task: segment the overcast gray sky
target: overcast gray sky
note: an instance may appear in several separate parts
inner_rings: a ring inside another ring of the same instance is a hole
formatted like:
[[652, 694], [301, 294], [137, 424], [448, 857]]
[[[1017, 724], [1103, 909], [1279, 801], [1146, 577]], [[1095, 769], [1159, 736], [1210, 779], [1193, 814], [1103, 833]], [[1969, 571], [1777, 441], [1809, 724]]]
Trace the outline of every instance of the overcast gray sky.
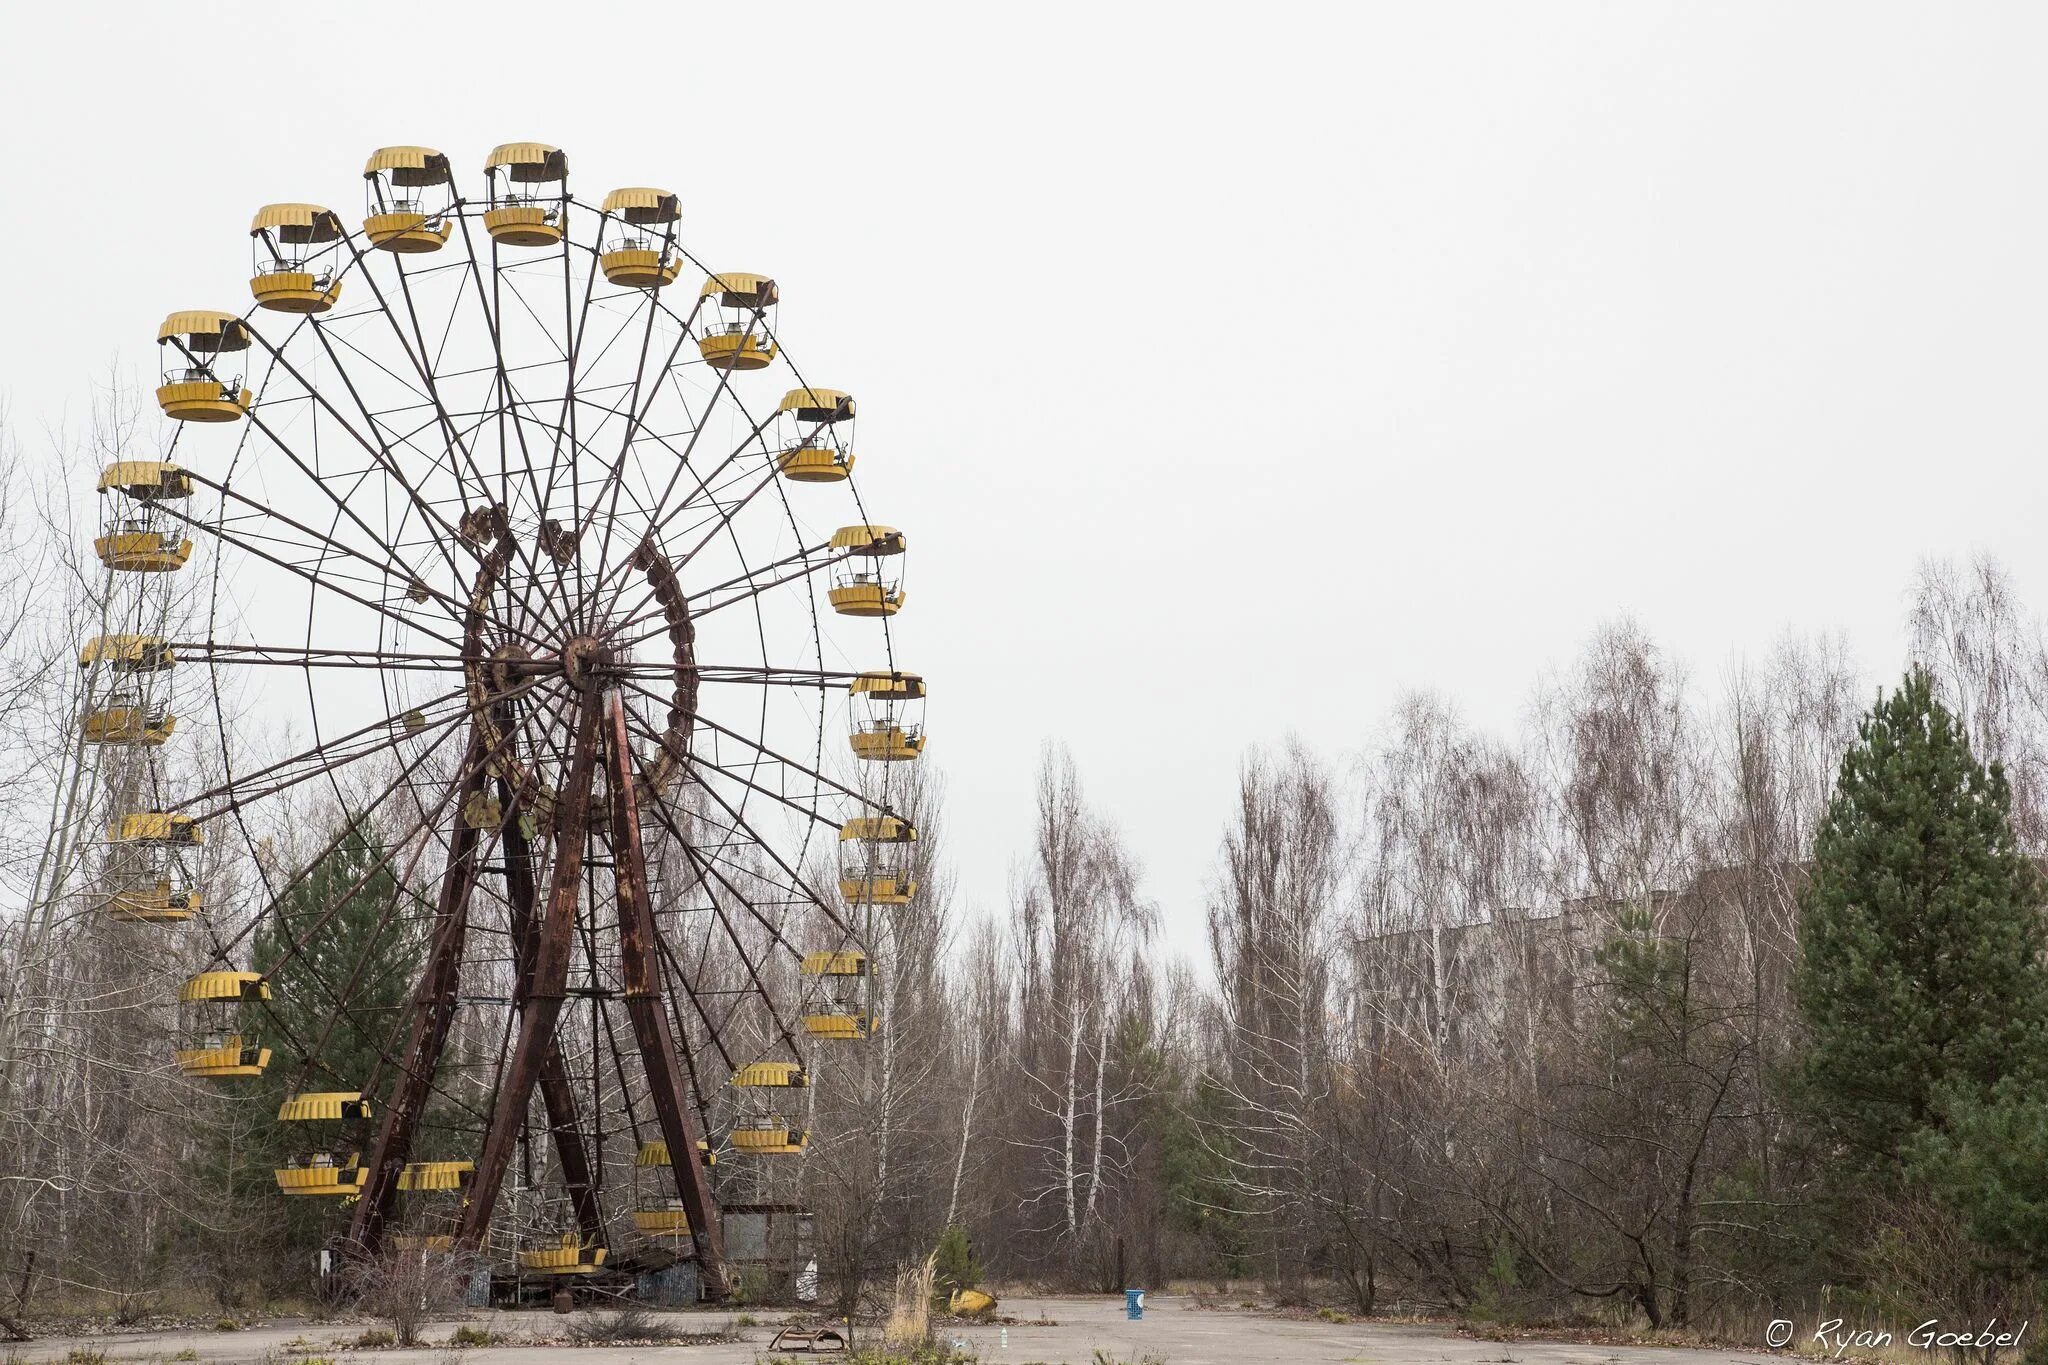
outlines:
[[912, 543], [897, 658], [933, 683], [931, 760], [949, 777], [952, 845], [968, 902], [998, 911], [1027, 832], [1039, 744], [1063, 738], [1142, 859], [1177, 945], [1199, 955], [1199, 904], [1243, 749], [1295, 732], [1330, 752], [1363, 747], [1404, 689], [1439, 688], [1481, 725], [1514, 726], [1535, 677], [1566, 660], [1600, 621], [1629, 612], [1707, 683], [1790, 628], [1842, 628], [1873, 673], [1901, 658], [1903, 594], [1921, 556], [1995, 549], [2028, 587], [2045, 581], [2038, 517], [2048, 356], [2048, 130], [2039, 69], [2048, 11], [2029, 5], [1770, 4], [970, 5], [530, 5], [16, 5], [0, 34], [0, 120], [8, 152], [0, 227], [0, 389], [26, 432], [76, 419], [109, 365], [154, 377], [154, 326], [171, 307], [246, 307], [247, 216], [265, 201], [311, 199], [359, 217], [363, 156], [388, 142], [436, 145], [471, 177], [493, 143], [530, 137], [565, 147], [581, 194], [629, 183], [677, 188], [693, 251], [783, 283], [782, 330], [809, 375], [859, 395], [862, 496]]

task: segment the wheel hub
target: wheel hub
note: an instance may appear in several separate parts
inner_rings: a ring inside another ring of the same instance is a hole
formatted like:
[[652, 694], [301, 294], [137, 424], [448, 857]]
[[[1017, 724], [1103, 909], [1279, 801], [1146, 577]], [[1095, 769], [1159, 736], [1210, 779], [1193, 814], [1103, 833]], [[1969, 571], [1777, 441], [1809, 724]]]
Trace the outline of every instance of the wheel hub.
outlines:
[[614, 655], [610, 645], [595, 635], [580, 634], [571, 638], [564, 646], [560, 655], [563, 673], [573, 685], [585, 691], [595, 690], [599, 685], [602, 672], [614, 662]]

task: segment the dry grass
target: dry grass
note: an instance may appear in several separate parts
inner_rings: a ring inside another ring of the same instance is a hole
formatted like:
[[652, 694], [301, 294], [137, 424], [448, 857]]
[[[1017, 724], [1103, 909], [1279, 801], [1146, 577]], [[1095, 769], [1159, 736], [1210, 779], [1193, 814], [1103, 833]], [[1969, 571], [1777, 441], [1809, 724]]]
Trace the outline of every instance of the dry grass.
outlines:
[[926, 1346], [930, 1339], [930, 1305], [936, 1270], [936, 1253], [928, 1255], [920, 1264], [902, 1270], [897, 1275], [889, 1314], [883, 1329], [884, 1340], [893, 1349], [910, 1350]]

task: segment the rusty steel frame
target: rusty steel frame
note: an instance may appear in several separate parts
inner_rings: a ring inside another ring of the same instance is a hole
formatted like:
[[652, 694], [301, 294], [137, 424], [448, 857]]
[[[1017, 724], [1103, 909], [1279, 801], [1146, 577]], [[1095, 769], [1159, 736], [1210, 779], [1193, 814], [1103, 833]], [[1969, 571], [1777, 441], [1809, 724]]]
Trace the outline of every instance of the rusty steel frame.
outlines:
[[698, 1141], [678, 1039], [664, 1010], [663, 987], [656, 950], [657, 935], [640, 831], [637, 790], [625, 708], [620, 690], [612, 687], [604, 696], [608, 786], [611, 800], [610, 830], [615, 874], [621, 961], [626, 1006], [658, 1122], [669, 1149], [671, 1170], [690, 1225], [705, 1295], [716, 1301], [725, 1295], [723, 1235], [717, 1207], [696, 1149]]
[[[568, 780], [557, 808], [556, 847], [543, 919], [530, 930], [534, 943], [530, 984], [526, 990], [510, 1067], [498, 1094], [455, 1239], [458, 1249], [480, 1249], [504, 1175], [536, 1085], [540, 1083], [564, 1002], [587, 839], [588, 815], [598, 736], [598, 710], [594, 697], [583, 704]], [[562, 1131], [551, 1106], [550, 1128], [559, 1136]]]
[[[586, 1245], [602, 1245], [604, 1228], [574, 1092], [557, 1038], [577, 920], [577, 908], [591, 826], [593, 779], [601, 762], [605, 775], [625, 1006], [660, 1132], [670, 1151], [670, 1171], [690, 1225], [704, 1296], [716, 1302], [727, 1293], [720, 1212], [698, 1153], [699, 1135], [682, 1041], [670, 1024], [640, 823], [639, 788], [624, 697], [615, 686], [583, 699], [566, 790], [557, 808], [557, 830], [546, 905], [536, 905], [537, 879], [517, 793], [501, 776], [495, 780], [502, 804], [500, 834], [516, 968], [517, 1043], [491, 1113], [454, 1242], [463, 1250], [480, 1249], [535, 1090], [539, 1089], [563, 1177]], [[456, 1010], [471, 898], [479, 875], [479, 835], [462, 810], [490, 781], [481, 727], [472, 729], [426, 965], [416, 988], [396, 1089], [384, 1110], [369, 1160], [365, 1190], [352, 1219], [349, 1243], [357, 1254], [377, 1253]]]

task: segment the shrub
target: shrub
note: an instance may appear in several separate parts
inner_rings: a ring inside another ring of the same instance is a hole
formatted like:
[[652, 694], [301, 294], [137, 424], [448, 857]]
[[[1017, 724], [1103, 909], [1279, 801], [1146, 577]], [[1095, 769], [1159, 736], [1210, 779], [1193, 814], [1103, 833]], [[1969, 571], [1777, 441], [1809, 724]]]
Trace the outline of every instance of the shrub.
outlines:
[[494, 1338], [491, 1332], [485, 1328], [468, 1324], [464, 1324], [457, 1327], [450, 1337], [449, 1344], [455, 1347], [486, 1347], [493, 1344]]
[[[980, 1357], [968, 1352], [958, 1352], [932, 1344], [905, 1350], [882, 1348], [868, 1348], [856, 1351], [846, 1359], [848, 1365], [976, 1365]], [[1038, 1362], [1028, 1362], [1027, 1365], [1043, 1365]]]
[[943, 1232], [934, 1251], [934, 1303], [938, 1304], [949, 1300], [954, 1291], [979, 1287], [983, 1271], [973, 1256], [971, 1242], [965, 1229], [957, 1225], [949, 1225]]
[[395, 1345], [397, 1340], [392, 1332], [379, 1328], [372, 1328], [364, 1331], [356, 1340], [355, 1345], [362, 1348], [383, 1348]]
[[577, 1345], [606, 1345], [624, 1342], [671, 1341], [684, 1334], [684, 1329], [677, 1321], [636, 1304], [629, 1304], [615, 1312], [588, 1314], [568, 1326], [568, 1336]]
[[418, 1345], [420, 1328], [433, 1316], [450, 1312], [460, 1305], [470, 1277], [472, 1257], [446, 1254], [389, 1253], [351, 1267], [347, 1274], [362, 1311], [389, 1324], [397, 1345]]

